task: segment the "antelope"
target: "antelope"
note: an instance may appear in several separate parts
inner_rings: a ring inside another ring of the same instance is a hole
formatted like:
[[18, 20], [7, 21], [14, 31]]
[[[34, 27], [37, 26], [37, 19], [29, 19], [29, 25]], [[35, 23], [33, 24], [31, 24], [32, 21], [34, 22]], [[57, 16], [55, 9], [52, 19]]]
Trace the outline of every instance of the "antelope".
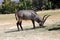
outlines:
[[20, 25], [21, 29], [22, 30], [23, 30], [22, 25], [22, 20], [31, 20], [33, 24], [33, 29], [35, 29], [35, 20], [39, 25], [40, 26], [44, 27], [43, 26], [46, 20], [50, 15], [45, 15], [42, 17], [41, 17], [33, 10], [20, 10], [15, 13], [15, 17], [17, 21], [17, 23], [16, 23], [18, 31], [20, 30], [19, 27]]

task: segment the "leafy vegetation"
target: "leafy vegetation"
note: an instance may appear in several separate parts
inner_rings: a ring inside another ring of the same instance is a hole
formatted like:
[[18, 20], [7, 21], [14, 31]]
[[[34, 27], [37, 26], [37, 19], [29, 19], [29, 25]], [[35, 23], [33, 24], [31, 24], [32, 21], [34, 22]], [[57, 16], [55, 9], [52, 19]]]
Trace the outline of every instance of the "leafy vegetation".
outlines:
[[[33, 9], [33, 10], [46, 10], [46, 9], [52, 9], [52, 8], [55, 8], [53, 6], [55, 6], [55, 4], [52, 1], [49, 1], [49, 0], [46, 1], [46, 0], [44, 1], [44, 0], [19, 0], [19, 2], [15, 2], [10, 0], [5, 0], [2, 2], [2, 5], [0, 5], [0, 15], [2, 13], [2, 14], [10, 14], [10, 13], [13, 13], [16, 12], [17, 10], [29, 10], [29, 9]], [[59, 5], [59, 2], [57, 3], [55, 3]], [[57, 7], [57, 6], [56, 7]]]

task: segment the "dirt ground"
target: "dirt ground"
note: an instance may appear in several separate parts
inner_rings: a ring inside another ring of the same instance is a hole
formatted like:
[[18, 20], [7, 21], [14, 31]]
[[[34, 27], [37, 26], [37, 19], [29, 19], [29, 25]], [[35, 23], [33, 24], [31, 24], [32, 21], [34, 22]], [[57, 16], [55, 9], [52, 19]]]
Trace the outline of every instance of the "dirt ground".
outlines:
[[[60, 40], [60, 29], [55, 30], [48, 31], [50, 30], [48, 29], [54, 27], [52, 26], [57, 27], [59, 27], [60, 28], [60, 14], [55, 14], [57, 15], [51, 15], [46, 21], [44, 25], [47, 27], [43, 28], [39, 28], [39, 26], [37, 22], [36, 25], [36, 29], [31, 29], [33, 28], [32, 25], [31, 21], [23, 21], [23, 24], [22, 22], [23, 25], [22, 24], [23, 28], [25, 30], [21, 31], [17, 31], [17, 28], [15, 22], [16, 24], [16, 20], [15, 19], [13, 20], [7, 21], [3, 22], [5, 21], [0, 22], [0, 40]], [[58, 25], [57, 26], [57, 24], [58, 24]], [[54, 26], [54, 25], [55, 25], [56, 26]]]

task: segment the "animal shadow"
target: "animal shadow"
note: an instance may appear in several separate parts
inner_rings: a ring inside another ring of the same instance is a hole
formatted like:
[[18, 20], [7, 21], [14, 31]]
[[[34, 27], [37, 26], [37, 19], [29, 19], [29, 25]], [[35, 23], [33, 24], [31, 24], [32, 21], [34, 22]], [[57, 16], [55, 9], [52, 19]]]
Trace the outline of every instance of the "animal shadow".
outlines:
[[4, 32], [7, 33], [18, 32], [18, 30], [10, 30], [8, 31]]
[[[17, 32], [22, 31], [21, 28], [19, 31], [14, 29], [12, 29], [7, 31], [4, 33], [8, 33]], [[25, 28], [27, 29], [23, 29], [23, 31], [29, 30], [34, 30], [34, 28]], [[36, 28], [35, 26], [35, 29], [44, 28], [47, 26], [39, 27], [41, 26], [37, 26]]]
[[60, 30], [60, 27], [58, 27], [54, 28], [48, 29], [48, 31], [59, 30]]
[[[39, 27], [41, 26], [36, 26], [38, 27], [35, 27], [35, 29], [44, 28], [47, 26]], [[34, 28], [27, 28], [24, 30], [33, 30]]]

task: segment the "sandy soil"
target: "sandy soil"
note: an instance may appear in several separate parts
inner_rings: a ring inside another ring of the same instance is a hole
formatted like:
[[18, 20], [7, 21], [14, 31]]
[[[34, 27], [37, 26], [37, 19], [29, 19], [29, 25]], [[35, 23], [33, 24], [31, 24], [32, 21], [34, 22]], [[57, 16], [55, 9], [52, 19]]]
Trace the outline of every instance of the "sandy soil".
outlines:
[[[16, 24], [16, 20], [10, 20], [12, 21], [0, 22], [0, 40], [60, 40], [60, 30], [56, 30], [48, 31], [47, 27], [46, 28], [42, 28], [32, 29], [33, 28], [32, 25], [31, 21], [23, 21], [22, 25], [23, 24], [24, 31], [17, 31], [17, 28], [15, 22]], [[56, 23], [60, 23], [60, 14], [56, 14], [58, 15], [53, 15], [48, 18], [44, 25], [50, 27], [50, 26], [47, 25], [52, 25]], [[39, 26], [37, 22], [36, 25], [37, 28]]]

